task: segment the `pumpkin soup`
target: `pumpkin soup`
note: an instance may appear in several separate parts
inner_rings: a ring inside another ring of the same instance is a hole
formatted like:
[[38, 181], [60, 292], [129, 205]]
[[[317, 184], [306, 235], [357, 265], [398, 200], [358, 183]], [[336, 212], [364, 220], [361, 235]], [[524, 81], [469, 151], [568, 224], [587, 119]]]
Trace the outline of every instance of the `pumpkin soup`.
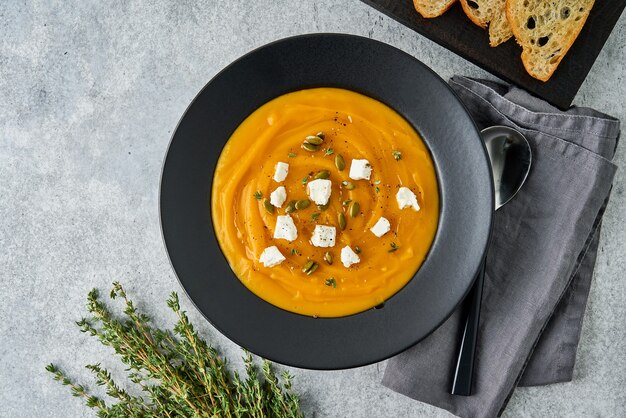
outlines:
[[384, 303], [410, 280], [425, 259], [436, 233], [439, 213], [438, 187], [433, 162], [425, 145], [412, 127], [397, 113], [382, 103], [358, 93], [336, 88], [314, 88], [283, 95], [263, 105], [243, 121], [224, 147], [215, 171], [212, 193], [212, 218], [221, 248], [232, 269], [245, 286], [262, 299], [291, 312], [318, 317], [337, 317], [357, 313]]

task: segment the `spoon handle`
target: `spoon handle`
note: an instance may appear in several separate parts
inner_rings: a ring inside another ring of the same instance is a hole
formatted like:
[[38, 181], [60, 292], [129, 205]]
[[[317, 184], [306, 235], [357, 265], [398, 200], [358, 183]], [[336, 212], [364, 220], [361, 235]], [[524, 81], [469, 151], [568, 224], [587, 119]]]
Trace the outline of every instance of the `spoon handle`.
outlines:
[[452, 395], [469, 396], [472, 394], [472, 386], [475, 354], [479, 324], [480, 309], [482, 300], [483, 287], [485, 270], [485, 257], [481, 264], [480, 270], [469, 295], [466, 300], [466, 307], [465, 311], [467, 314], [459, 350], [451, 391]]

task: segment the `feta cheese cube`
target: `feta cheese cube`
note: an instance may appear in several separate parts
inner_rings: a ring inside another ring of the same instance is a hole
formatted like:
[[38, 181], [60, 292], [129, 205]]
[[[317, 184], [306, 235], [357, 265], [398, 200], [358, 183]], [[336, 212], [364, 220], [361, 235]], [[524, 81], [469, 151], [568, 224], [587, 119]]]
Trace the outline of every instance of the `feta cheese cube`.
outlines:
[[275, 239], [284, 239], [288, 241], [294, 241], [297, 237], [297, 229], [295, 225], [293, 220], [290, 215], [277, 215], [277, 221], [273, 237]]
[[417, 201], [416, 195], [407, 187], [400, 187], [396, 195], [396, 199], [398, 203], [400, 210], [408, 207], [412, 207], [415, 211], [419, 211], [420, 207]]
[[317, 247], [333, 247], [335, 244], [336, 228], [332, 226], [316, 225], [314, 231], [313, 235], [311, 239], [311, 244]]
[[284, 181], [288, 174], [289, 164], [282, 162], [278, 162], [275, 167], [275, 173], [273, 177], [274, 181], [279, 182], [280, 182]]
[[353, 159], [351, 162], [349, 177], [354, 180], [362, 180], [360, 179], [368, 180], [370, 179], [372, 168], [368, 160], [364, 159]]
[[344, 267], [348, 268], [352, 265], [360, 262], [360, 258], [358, 256], [349, 246], [345, 246], [341, 251], [341, 261], [344, 266]]
[[279, 249], [275, 246], [271, 246], [266, 248], [262, 253], [258, 261], [262, 263], [266, 267], [273, 267], [283, 262], [286, 258], [282, 254]]
[[377, 222], [370, 230], [374, 235], [380, 238], [388, 232], [390, 231], [390, 223], [385, 217], [381, 217]]
[[286, 199], [287, 195], [286, 190], [284, 186], [280, 186], [274, 190], [270, 195], [270, 203], [274, 206], [280, 208], [281, 208]]
[[332, 183], [329, 179], [317, 179], [307, 183], [307, 192], [310, 199], [318, 205], [323, 205], [327, 204], [331, 194], [332, 188], [331, 189]]

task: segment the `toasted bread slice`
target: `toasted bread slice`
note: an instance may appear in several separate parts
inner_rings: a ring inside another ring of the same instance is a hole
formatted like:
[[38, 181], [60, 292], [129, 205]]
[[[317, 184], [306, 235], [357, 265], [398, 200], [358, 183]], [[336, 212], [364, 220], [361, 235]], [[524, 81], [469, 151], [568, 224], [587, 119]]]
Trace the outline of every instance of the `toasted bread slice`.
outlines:
[[460, 0], [463, 9], [465, 13], [471, 21], [482, 28], [486, 28], [494, 13], [494, 8], [492, 4], [495, 0]]
[[495, 47], [505, 42], [513, 36], [511, 29], [506, 16], [506, 9], [505, 11], [506, 0], [498, 0], [500, 8], [496, 11], [489, 24], [489, 30], [490, 46]]
[[514, 36], [523, 49], [521, 56], [524, 67], [531, 76], [542, 81], [548, 81], [578, 36], [594, 4], [594, 0], [555, 0], [551, 1], [533, 0], [507, 0], [506, 7], [506, 14]]
[[472, 22], [485, 29], [489, 25], [490, 46], [494, 47], [508, 40], [512, 35], [506, 18], [505, 9], [506, 0], [460, 0], [463, 9], [465, 13]]
[[418, 13], [425, 18], [432, 18], [437, 17], [441, 15], [449, 9], [456, 0], [413, 0], [414, 6]]

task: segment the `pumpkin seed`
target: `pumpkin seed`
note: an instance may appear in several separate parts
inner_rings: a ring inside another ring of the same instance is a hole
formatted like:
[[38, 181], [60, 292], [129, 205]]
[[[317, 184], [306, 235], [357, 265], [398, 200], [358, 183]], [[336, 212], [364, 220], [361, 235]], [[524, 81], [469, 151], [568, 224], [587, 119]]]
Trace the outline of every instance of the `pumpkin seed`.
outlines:
[[324, 260], [330, 265], [332, 265], [333, 261], [333, 257], [331, 253], [330, 252], [326, 252], [324, 255]]
[[310, 152], [314, 152], [319, 150], [319, 145], [314, 145], [306, 142], [304, 143], [303, 143], [301, 147], [305, 150]]
[[274, 214], [274, 207], [270, 202], [270, 200], [266, 199], [265, 199], [263, 203], [263, 205], [266, 211], [270, 214]]
[[338, 220], [339, 226], [341, 230], [345, 230], [347, 222], [345, 216], [343, 212], [339, 212], [338, 216]]
[[303, 266], [302, 271], [302, 272], [307, 273], [312, 267], [315, 263], [313, 260], [310, 260]]
[[348, 190], [352, 190], [355, 189], [355, 184], [350, 181], [345, 180], [345, 181], [342, 182], [342, 187]]
[[360, 210], [360, 205], [359, 203], [355, 201], [356, 202], [352, 202], [350, 206], [349, 211], [350, 216], [354, 218], [359, 214]]
[[305, 139], [305, 143], [308, 143], [314, 145], [319, 145], [323, 143], [323, 139], [318, 136], [307, 136]]
[[312, 274], [316, 271], [319, 266], [319, 264], [315, 262], [313, 262], [313, 264], [310, 269], [306, 272], [307, 275], [311, 275]]
[[316, 179], [328, 179], [330, 176], [330, 172], [327, 170], [323, 170], [319, 172], [313, 177]]
[[325, 139], [325, 135], [323, 131], [321, 131], [317, 133], [316, 136], [322, 139]]
[[295, 209], [300, 210], [304, 209], [310, 206], [310, 201], [307, 199], [302, 199], [304, 200], [300, 200], [295, 203]]
[[335, 158], [335, 164], [336, 166], [339, 171], [343, 171], [345, 168], [345, 161], [342, 155], [341, 154], [337, 154]]
[[285, 213], [288, 214], [296, 211], [296, 202], [295, 200], [291, 200], [286, 206], [285, 209]]

